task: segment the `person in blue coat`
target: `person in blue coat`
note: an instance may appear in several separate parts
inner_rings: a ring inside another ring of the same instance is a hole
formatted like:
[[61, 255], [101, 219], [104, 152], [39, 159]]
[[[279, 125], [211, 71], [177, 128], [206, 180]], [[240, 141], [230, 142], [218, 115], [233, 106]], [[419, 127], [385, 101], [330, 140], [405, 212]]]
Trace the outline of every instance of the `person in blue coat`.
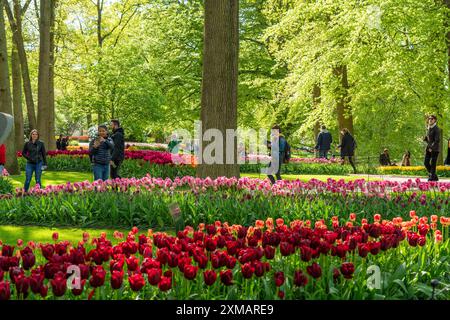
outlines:
[[317, 143], [315, 149], [319, 151], [319, 158], [323, 158], [328, 159], [328, 153], [331, 149], [331, 145], [333, 141], [331, 133], [326, 129], [326, 126], [322, 125], [321, 130], [317, 138]]

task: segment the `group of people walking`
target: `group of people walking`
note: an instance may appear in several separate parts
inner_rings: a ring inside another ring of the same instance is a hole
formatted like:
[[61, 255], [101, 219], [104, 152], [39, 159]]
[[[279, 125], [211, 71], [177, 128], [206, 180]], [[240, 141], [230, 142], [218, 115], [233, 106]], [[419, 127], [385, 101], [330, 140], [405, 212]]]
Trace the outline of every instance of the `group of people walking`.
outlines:
[[[434, 114], [427, 117], [427, 132], [423, 140], [427, 143], [425, 154], [424, 164], [428, 174], [428, 181], [439, 181], [436, 171], [437, 161], [441, 148], [441, 132], [437, 124], [437, 118]], [[344, 164], [347, 158], [353, 169], [354, 173], [358, 173], [354, 161], [354, 156], [357, 145], [356, 141], [347, 128], [341, 129], [341, 138], [338, 147], [340, 150], [341, 164]], [[319, 153], [319, 158], [328, 159], [328, 153], [330, 152], [333, 139], [331, 134], [323, 124], [318, 135], [314, 150]], [[387, 148], [380, 156], [380, 163], [383, 165], [392, 165]], [[280, 148], [280, 159], [285, 159], [285, 146], [289, 145], [284, 137], [279, 138]], [[402, 166], [411, 166], [411, 153], [406, 151], [402, 159]], [[450, 166], [450, 139], [448, 153], [445, 164]], [[276, 174], [277, 180], [281, 180], [280, 170], [282, 161], [279, 161], [280, 167]], [[269, 175], [269, 179], [274, 183], [275, 181], [273, 176]], [[275, 126], [274, 128], [279, 130], [279, 126]]]
[[[340, 149], [341, 164], [344, 164], [346, 157], [353, 169], [354, 173], [356, 173], [356, 167], [354, 161], [354, 154], [357, 147], [356, 141], [347, 128], [343, 128], [340, 133], [341, 133], [341, 137], [340, 144], [336, 147]], [[320, 132], [318, 136], [316, 145], [314, 149], [319, 152], [319, 158], [328, 159], [328, 153], [330, 152], [333, 139], [331, 133], [327, 130], [326, 126], [322, 125]]]
[[[101, 124], [98, 128], [98, 137], [89, 143], [89, 155], [93, 170], [94, 180], [103, 180], [120, 178], [119, 171], [124, 158], [125, 143], [124, 134], [124, 130], [120, 126], [119, 120], [111, 120], [112, 135], [109, 134], [107, 126]], [[29, 140], [24, 145], [22, 152], [23, 157], [27, 160], [25, 169], [26, 175], [24, 188], [27, 193], [34, 173], [36, 184], [42, 187], [41, 176], [43, 170], [47, 168], [46, 149], [44, 143], [40, 140], [38, 131], [35, 129], [30, 132]], [[59, 147], [62, 146], [63, 139], [60, 135]]]

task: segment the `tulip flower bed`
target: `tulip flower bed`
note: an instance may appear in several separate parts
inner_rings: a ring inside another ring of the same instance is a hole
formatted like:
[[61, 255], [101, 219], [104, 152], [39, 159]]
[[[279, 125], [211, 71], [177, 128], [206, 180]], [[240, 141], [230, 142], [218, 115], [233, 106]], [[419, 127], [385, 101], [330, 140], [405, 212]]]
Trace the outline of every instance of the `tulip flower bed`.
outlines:
[[[16, 248], [3, 242], [0, 259], [0, 300], [17, 299], [84, 299], [319, 299], [449, 299], [450, 250], [448, 236], [448, 226], [438, 225], [438, 221], [429, 224], [427, 216], [419, 218], [413, 211], [408, 222], [397, 216], [391, 222], [376, 215], [370, 224], [365, 218], [359, 225], [352, 215], [346, 222], [335, 216], [330, 221], [318, 220], [311, 226], [307, 221], [295, 220], [288, 225], [281, 219], [259, 220], [251, 227], [218, 222], [208, 225], [200, 224], [197, 228], [187, 227], [174, 236], [149, 230], [143, 235], [135, 226], [126, 237], [117, 231], [114, 235], [116, 246], [104, 234], [92, 240], [86, 232], [78, 245], [58, 240], [58, 234], [53, 234], [54, 244], [25, 243], [18, 239]], [[379, 281], [369, 287], [371, 274], [369, 270], [374, 266], [380, 267]], [[78, 278], [70, 276], [72, 270], [78, 270]], [[431, 280], [438, 283], [434, 291], [431, 286]]]
[[[142, 177], [148, 174], [164, 178], [168, 177], [171, 178], [195, 175], [195, 164], [192, 157], [187, 155], [178, 155], [174, 164], [170, 153], [144, 150], [146, 151], [126, 151], [126, 158], [121, 167], [121, 175], [128, 178], [135, 177]], [[87, 150], [76, 150], [74, 151], [48, 151], [49, 157], [47, 158], [48, 170], [53, 171], [71, 171], [92, 172], [92, 166], [89, 159]], [[301, 161], [293, 161], [288, 164], [284, 164], [282, 168], [282, 174], [308, 174], [331, 175], [344, 175], [352, 173], [351, 167], [346, 165], [344, 166], [334, 163], [327, 163], [312, 161]], [[260, 173], [262, 169], [267, 168], [267, 164], [260, 163], [256, 164], [247, 163], [240, 165], [240, 171], [247, 173]], [[24, 171], [26, 161], [19, 153], [19, 163]], [[188, 163], [180, 166], [179, 163]], [[312, 158], [310, 160], [319, 160]], [[375, 171], [370, 173], [376, 173]]]
[[[127, 179], [77, 183], [52, 186], [48, 186], [44, 189], [31, 189], [29, 194], [25, 194], [19, 188], [14, 195], [0, 195], [0, 224], [30, 224], [52, 226], [97, 227], [121, 227], [128, 228], [134, 225], [147, 227], [170, 228], [181, 228], [183, 224], [194, 225], [201, 223], [211, 223], [218, 219], [232, 223], [252, 224], [257, 219], [282, 217], [286, 221], [297, 219], [327, 219], [334, 215], [347, 215], [354, 212], [359, 218], [368, 218], [374, 214], [381, 213], [389, 218], [402, 215], [409, 210], [415, 210], [422, 215], [446, 216], [449, 211], [450, 183], [424, 183], [419, 180], [403, 182], [354, 180], [349, 182], [330, 180], [326, 182], [314, 180], [308, 182], [294, 181], [283, 181], [273, 186], [266, 180], [244, 178], [238, 179], [234, 178], [202, 179], [191, 177], [176, 178], [175, 180], [147, 177], [139, 179]], [[173, 217], [170, 209], [175, 205], [179, 207], [180, 215], [177, 219]]]

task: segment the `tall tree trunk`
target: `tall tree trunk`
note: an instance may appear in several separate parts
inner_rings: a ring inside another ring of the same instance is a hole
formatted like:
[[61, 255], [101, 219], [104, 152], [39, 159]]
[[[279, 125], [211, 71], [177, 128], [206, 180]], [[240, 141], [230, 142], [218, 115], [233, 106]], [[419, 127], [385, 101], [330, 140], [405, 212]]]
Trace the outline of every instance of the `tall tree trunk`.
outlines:
[[49, 150], [56, 150], [55, 129], [55, 107], [54, 84], [54, 79], [55, 49], [55, 16], [56, 4], [57, 0], [53, 0], [53, 4], [50, 8], [50, 51], [49, 55], [50, 59], [49, 68], [49, 108], [48, 131], [48, 136], [50, 137], [47, 146]]
[[13, 44], [12, 49], [11, 59], [12, 79], [12, 88], [13, 93], [12, 97], [13, 101], [14, 119], [15, 131], [14, 135], [15, 137], [15, 145], [17, 150], [20, 150], [24, 143], [24, 124], [23, 120], [22, 99], [22, 81], [21, 76], [20, 63], [17, 48], [15, 44]]
[[[4, 14], [4, 3], [0, 1], [0, 111], [11, 115], [13, 114], [12, 110], [11, 95], [9, 73], [8, 59], [6, 37]], [[10, 133], [5, 143], [7, 150], [5, 167], [12, 174], [18, 174], [19, 170], [16, 152], [14, 134]]]
[[336, 95], [337, 103], [336, 107], [338, 126], [340, 132], [343, 128], [347, 128], [353, 135], [353, 121], [352, 112], [350, 104], [350, 98], [348, 94], [349, 85], [347, 75], [347, 68], [346, 64], [341, 66], [335, 67], [334, 72], [335, 76], [339, 78], [340, 84], [336, 91]]
[[13, 13], [7, 1], [8, 0], [3, 0], [10, 25], [13, 35], [14, 41], [17, 46], [18, 53], [21, 66], [21, 72], [22, 76], [25, 99], [27, 110], [28, 121], [30, 130], [37, 127], [36, 115], [30, 77], [27, 57], [24, 45], [22, 29], [22, 13], [21, 5], [19, 0], [14, 0], [14, 15]]
[[50, 149], [49, 146], [50, 139], [48, 127], [49, 120], [51, 116], [50, 107], [50, 47], [51, 11], [54, 1], [52, 0], [40, 0], [40, 12], [39, 27], [40, 37], [39, 60], [38, 89], [38, 110], [37, 127], [40, 134], [40, 139], [45, 143], [46, 148]]
[[[201, 110], [202, 132], [211, 129], [216, 129], [222, 133], [224, 145], [220, 148], [216, 148], [216, 152], [223, 153], [223, 164], [206, 164], [203, 158], [197, 169], [197, 176], [215, 178], [220, 176], [239, 177], [239, 166], [237, 162], [237, 139], [227, 139], [226, 129], [237, 130], [237, 98], [239, 42], [238, 37], [238, 20], [239, 4], [238, 0], [205, 0], [204, 48]], [[233, 149], [227, 154], [226, 145], [233, 143]], [[204, 149], [205, 143], [200, 138], [200, 150]], [[235, 161], [231, 164], [225, 164], [230, 157]]]
[[[316, 84], [315, 84], [313, 88], [312, 96], [313, 110], [315, 110], [320, 103], [321, 101], [321, 89], [320, 85]], [[316, 144], [317, 139], [320, 129], [320, 122], [318, 119], [314, 124], [313, 130], [314, 136], [314, 144]]]

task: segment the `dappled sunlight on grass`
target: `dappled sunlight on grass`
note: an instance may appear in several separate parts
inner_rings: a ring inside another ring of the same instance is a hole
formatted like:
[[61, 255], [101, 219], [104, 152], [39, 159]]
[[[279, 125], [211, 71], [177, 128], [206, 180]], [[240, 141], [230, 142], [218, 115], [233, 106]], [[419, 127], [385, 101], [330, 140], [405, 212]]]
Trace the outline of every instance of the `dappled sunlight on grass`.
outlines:
[[[87, 229], [65, 228], [53, 228], [33, 226], [12, 226], [9, 225], [5, 226], [0, 226], [0, 240], [4, 243], [13, 245], [17, 243], [17, 239], [21, 239], [26, 243], [30, 241], [45, 243], [53, 243], [52, 234], [57, 231], [59, 235], [59, 240], [67, 240], [73, 244], [71, 245], [76, 245], [82, 238], [83, 232], [87, 232], [90, 234], [91, 238], [100, 236], [101, 232], [106, 232], [108, 239], [114, 242], [113, 234], [115, 230], [111, 229]], [[118, 230], [126, 236], [129, 230]]]

